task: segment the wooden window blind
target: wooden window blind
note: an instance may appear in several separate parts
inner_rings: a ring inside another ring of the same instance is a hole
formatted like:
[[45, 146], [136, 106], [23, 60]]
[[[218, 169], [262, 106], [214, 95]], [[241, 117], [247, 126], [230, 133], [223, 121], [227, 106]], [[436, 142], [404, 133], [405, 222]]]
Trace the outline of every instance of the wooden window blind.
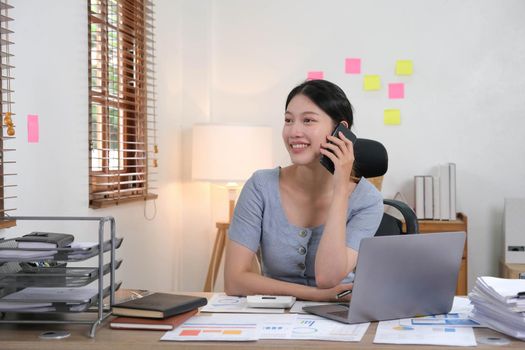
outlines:
[[2, 130], [2, 134], [0, 140], [0, 228], [4, 228], [16, 225], [14, 220], [9, 220], [9, 212], [15, 210], [13, 203], [13, 199], [17, 197], [15, 194], [16, 183], [15, 182], [16, 174], [15, 163], [16, 165], [14, 149], [12, 144], [15, 137], [15, 114], [12, 109], [14, 103], [12, 97], [13, 92], [12, 83], [14, 78], [13, 73], [14, 68], [10, 62], [12, 56], [11, 49], [13, 43], [10, 37], [13, 32], [9, 28], [9, 24], [12, 20], [9, 15], [9, 11], [13, 8], [7, 0], [0, 0], [0, 64], [1, 72], [0, 81], [1, 87], [0, 102]]
[[156, 101], [154, 21], [154, 10], [152, 0], [88, 0], [89, 29], [89, 94], [90, 106], [89, 115], [90, 207], [99, 208], [131, 201], [153, 199], [158, 196], [151, 191], [157, 189], [153, 185], [156, 181], [158, 148], [157, 144]]

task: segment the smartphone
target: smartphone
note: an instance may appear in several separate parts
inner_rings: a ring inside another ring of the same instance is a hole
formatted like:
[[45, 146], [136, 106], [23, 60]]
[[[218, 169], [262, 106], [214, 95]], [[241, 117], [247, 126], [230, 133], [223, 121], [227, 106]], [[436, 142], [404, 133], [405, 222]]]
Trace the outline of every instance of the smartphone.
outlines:
[[[339, 123], [330, 136], [334, 136], [339, 138], [338, 135], [339, 131], [341, 131], [345, 137], [351, 141], [354, 144], [357, 139], [357, 138], [355, 134], [348, 128], [342, 123]], [[320, 162], [329, 172], [333, 174], [334, 172], [334, 165], [332, 161], [326, 156], [325, 155], [321, 155]]]

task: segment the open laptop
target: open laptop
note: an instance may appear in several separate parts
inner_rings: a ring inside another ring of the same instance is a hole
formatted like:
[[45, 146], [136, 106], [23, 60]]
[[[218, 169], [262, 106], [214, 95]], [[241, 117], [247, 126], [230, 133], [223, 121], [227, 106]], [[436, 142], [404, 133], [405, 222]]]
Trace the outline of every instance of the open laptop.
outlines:
[[368, 238], [361, 240], [351, 300], [349, 304], [334, 304], [302, 307], [304, 311], [330, 319], [350, 324], [411, 317], [418, 315], [430, 315], [448, 313], [452, 306], [466, 236], [464, 232], [448, 232], [442, 233], [384, 236]]

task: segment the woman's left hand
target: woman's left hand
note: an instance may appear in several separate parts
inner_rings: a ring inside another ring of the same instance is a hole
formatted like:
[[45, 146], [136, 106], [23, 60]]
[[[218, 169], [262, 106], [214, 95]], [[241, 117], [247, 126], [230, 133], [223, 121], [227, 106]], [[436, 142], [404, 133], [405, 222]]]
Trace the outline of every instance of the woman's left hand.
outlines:
[[340, 131], [338, 137], [329, 135], [327, 138], [328, 142], [321, 144], [320, 153], [331, 159], [334, 164], [334, 185], [336, 190], [340, 188], [349, 190], [353, 189], [354, 183], [349, 180], [352, 172], [353, 166], [355, 160], [354, 156], [353, 143]]

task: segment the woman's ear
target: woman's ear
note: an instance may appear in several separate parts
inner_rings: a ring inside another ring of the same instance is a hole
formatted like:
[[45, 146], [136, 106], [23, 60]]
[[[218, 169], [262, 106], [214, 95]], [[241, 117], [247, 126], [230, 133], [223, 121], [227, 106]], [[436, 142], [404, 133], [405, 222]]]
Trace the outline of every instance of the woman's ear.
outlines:
[[342, 121], [339, 123], [341, 123], [347, 128], [349, 128], [348, 122], [346, 121]]

